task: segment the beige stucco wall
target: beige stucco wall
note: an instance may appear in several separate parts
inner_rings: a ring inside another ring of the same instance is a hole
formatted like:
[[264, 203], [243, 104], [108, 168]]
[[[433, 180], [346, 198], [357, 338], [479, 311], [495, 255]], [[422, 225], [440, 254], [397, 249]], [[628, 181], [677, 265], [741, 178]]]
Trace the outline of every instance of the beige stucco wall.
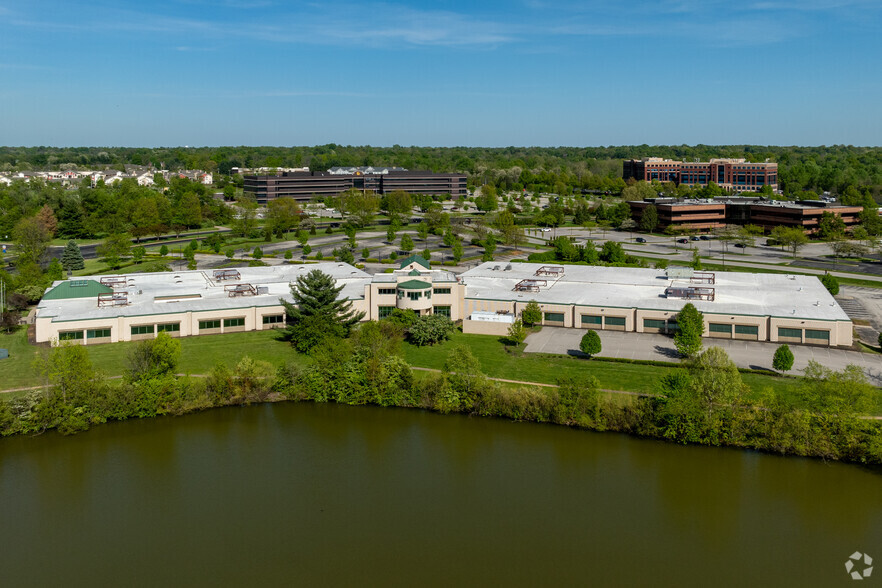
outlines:
[[489, 321], [476, 321], [468, 319], [463, 319], [463, 332], [470, 334], [480, 334], [502, 336], [506, 336], [511, 325], [510, 323], [495, 322]]
[[[168, 334], [183, 337], [202, 334], [213, 334], [267, 329], [277, 325], [263, 325], [263, 315], [284, 315], [284, 309], [281, 305], [265, 307], [255, 307], [194, 312], [190, 311], [138, 316], [129, 316], [101, 317], [96, 319], [75, 321], [60, 321], [54, 322], [49, 318], [36, 317], [36, 342], [46, 342], [58, 339], [59, 332], [107, 328], [111, 329], [111, 337], [99, 339], [83, 339], [84, 344], [90, 344], [147, 339], [155, 337], [156, 331], [155, 324], [180, 323], [180, 331]], [[131, 326], [154, 325], [154, 334], [131, 336]], [[198, 323], [205, 320], [221, 320], [220, 329], [199, 330]], [[245, 326], [235, 327], [223, 327], [223, 319], [245, 318]]]

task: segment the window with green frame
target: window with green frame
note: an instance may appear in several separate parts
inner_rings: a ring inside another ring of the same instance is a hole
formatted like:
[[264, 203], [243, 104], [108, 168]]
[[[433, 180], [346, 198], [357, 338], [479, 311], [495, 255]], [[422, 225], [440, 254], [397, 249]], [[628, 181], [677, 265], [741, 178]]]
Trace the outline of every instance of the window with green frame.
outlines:
[[131, 326], [131, 335], [135, 335], [154, 334], [154, 325], [143, 325]]
[[805, 338], [808, 339], [828, 341], [829, 343], [830, 337], [830, 332], [826, 330], [805, 329]]
[[605, 324], [611, 326], [626, 326], [626, 317], [604, 317]]
[[83, 331], [60, 331], [58, 337], [59, 341], [81, 340], [85, 337]]
[[564, 313], [544, 312], [544, 320], [550, 322], [564, 322]]
[[795, 338], [802, 339], [802, 330], [798, 329], [779, 327], [778, 330], [778, 337]]
[[263, 324], [276, 324], [284, 322], [284, 315], [263, 315], [262, 320]]
[[394, 306], [378, 306], [378, 315], [379, 319], [384, 319], [391, 315], [396, 307]]
[[93, 329], [87, 330], [86, 336], [88, 339], [99, 338], [109, 338], [111, 335], [111, 331], [110, 327], [105, 329]]
[[709, 328], [709, 332], [731, 334], [732, 332], [732, 324], [709, 323], [708, 328]]
[[378, 290], [378, 294], [381, 295], [393, 295], [397, 292], [395, 288], [379, 288]]
[[653, 329], [657, 329], [664, 330], [666, 326], [666, 321], [657, 319], [648, 319], [644, 318], [643, 321], [643, 326], [645, 330], [646, 328]]
[[434, 306], [433, 309], [433, 313], [437, 315], [441, 315], [450, 318], [451, 314], [451, 306]]
[[603, 317], [600, 315], [590, 315], [582, 314], [580, 318], [581, 325], [602, 325], [602, 321]]
[[232, 318], [223, 320], [223, 324], [225, 328], [245, 326], [245, 319], [240, 317], [241, 318]]
[[734, 329], [736, 334], [751, 335], [758, 336], [758, 326], [752, 325], [735, 325]]
[[200, 330], [219, 329], [220, 327], [220, 320], [203, 320], [198, 322]]
[[180, 323], [166, 323], [164, 324], [157, 324], [157, 332], [180, 332]]
[[451, 288], [434, 288], [433, 290], [434, 294], [438, 295], [451, 294]]
[[422, 292], [416, 292], [411, 291], [407, 292], [407, 295], [410, 300], [417, 300], [421, 298]]

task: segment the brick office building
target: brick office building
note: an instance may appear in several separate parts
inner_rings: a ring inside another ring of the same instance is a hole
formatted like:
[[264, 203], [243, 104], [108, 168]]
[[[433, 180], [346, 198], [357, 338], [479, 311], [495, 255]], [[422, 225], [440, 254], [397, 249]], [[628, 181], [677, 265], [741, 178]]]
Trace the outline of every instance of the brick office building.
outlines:
[[684, 199], [662, 198], [628, 202], [632, 216], [639, 224], [645, 208], [651, 204], [655, 205], [658, 215], [658, 228], [662, 230], [671, 225], [702, 231], [708, 231], [727, 225], [758, 225], [768, 232], [777, 226], [798, 227], [811, 234], [818, 230], [822, 215], [827, 212], [840, 217], [848, 230], [860, 222], [859, 216], [863, 209], [859, 206], [847, 206], [832, 202], [818, 201], [773, 201], [755, 197], [710, 199]]
[[742, 191], [758, 191], [768, 184], [773, 190], [778, 190], [777, 163], [771, 162], [751, 163], [741, 159], [712, 159], [708, 162], [687, 162], [650, 157], [639, 160], [624, 160], [623, 165], [623, 179], [628, 180], [670, 182], [692, 186], [705, 186], [712, 182], [727, 190]]

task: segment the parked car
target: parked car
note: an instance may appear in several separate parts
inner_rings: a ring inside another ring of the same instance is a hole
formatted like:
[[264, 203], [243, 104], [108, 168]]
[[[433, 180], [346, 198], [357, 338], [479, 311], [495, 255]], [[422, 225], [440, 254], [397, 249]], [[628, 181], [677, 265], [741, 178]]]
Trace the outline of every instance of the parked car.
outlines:
[[701, 239], [697, 236], [693, 236], [689, 238], [691, 239], [689, 240], [694, 241], [698, 241]]
[[705, 241], [710, 240], [710, 237], [707, 235], [702, 235], [698, 238], [701, 240]]
[[646, 241], [646, 239], [641, 237], [638, 237], [634, 240], [638, 243], [645, 243]]
[[686, 238], [679, 238], [681, 239], [677, 239], [677, 243], [688, 244], [689, 242], [690, 241]]
[[746, 246], [745, 244], [741, 243], [734, 243], [734, 246], [740, 248], [745, 248]]

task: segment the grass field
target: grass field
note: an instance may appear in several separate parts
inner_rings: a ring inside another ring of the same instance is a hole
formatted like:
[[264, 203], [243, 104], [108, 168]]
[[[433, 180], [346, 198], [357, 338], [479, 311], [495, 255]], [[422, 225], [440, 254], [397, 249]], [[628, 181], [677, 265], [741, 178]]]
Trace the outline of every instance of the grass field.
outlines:
[[[603, 389], [654, 394], [658, 378], [673, 371], [675, 367], [593, 360], [561, 355], [509, 353], [500, 337], [466, 334], [456, 331], [450, 340], [436, 346], [418, 347], [405, 343], [402, 348], [405, 359], [414, 367], [441, 369], [450, 350], [457, 345], [467, 345], [478, 359], [483, 372], [490, 377], [529, 382], [555, 384], [559, 378], [569, 376], [594, 375]], [[280, 340], [277, 331], [256, 331], [241, 333], [181, 338], [182, 354], [179, 373], [206, 374], [221, 361], [232, 368], [244, 354], [279, 366], [287, 361], [306, 363], [310, 359], [293, 351], [288, 343]], [[11, 335], [0, 335], [0, 348], [9, 348], [10, 358], [0, 361], [0, 391], [43, 384], [33, 361], [48, 349], [29, 346], [24, 330]], [[88, 346], [89, 354], [95, 367], [109, 376], [119, 376], [125, 372], [127, 355], [134, 342]], [[766, 390], [795, 401], [799, 379], [744, 372], [741, 379], [752, 389], [747, 399], [757, 399]], [[874, 414], [882, 414], [882, 392], [880, 392]]]
[[[294, 352], [288, 343], [278, 340], [278, 331], [254, 331], [242, 333], [181, 338], [182, 355], [179, 369], [180, 373], [201, 374], [208, 373], [215, 365], [222, 362], [232, 367], [245, 355], [279, 365], [287, 361], [307, 361], [305, 357]], [[5, 390], [40, 385], [42, 381], [33, 362], [48, 349], [29, 346], [26, 335], [24, 330], [10, 335], [0, 335], [0, 348], [9, 348], [10, 358], [0, 361], [0, 390]], [[122, 375], [125, 371], [127, 354], [134, 343], [122, 342], [89, 346], [88, 351], [94, 366], [109, 376]]]

